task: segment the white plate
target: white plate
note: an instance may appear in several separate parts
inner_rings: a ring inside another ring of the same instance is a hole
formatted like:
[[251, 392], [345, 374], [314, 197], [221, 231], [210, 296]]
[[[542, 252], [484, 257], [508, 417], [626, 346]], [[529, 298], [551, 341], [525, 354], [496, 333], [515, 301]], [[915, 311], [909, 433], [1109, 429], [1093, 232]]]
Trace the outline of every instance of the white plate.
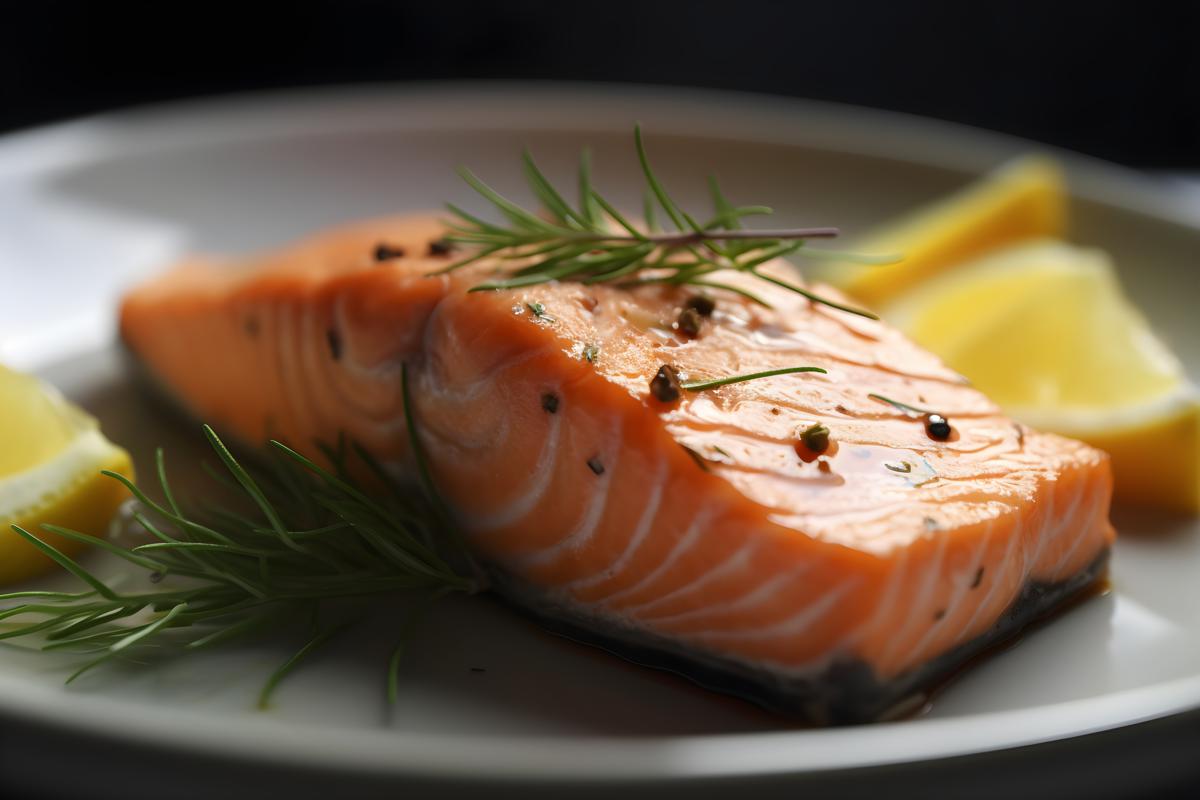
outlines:
[[[445, 605], [421, 630], [405, 669], [401, 702], [388, 712], [380, 683], [392, 625], [386, 611], [285, 683], [271, 712], [251, 710], [259, 682], [288, 650], [288, 641], [235, 648], [155, 669], [99, 671], [68, 689], [60, 685], [65, 668], [8, 648], [0, 649], [0, 715], [8, 732], [0, 775], [59, 788], [90, 781], [93, 795], [174, 780], [169, 796], [203, 796], [236, 776], [307, 797], [335, 784], [350, 794], [478, 785], [533, 791], [722, 787], [860, 789], [883, 780], [889, 789], [966, 780], [964, 763], [1012, 783], [1011, 763], [1041, 771], [1071, 762], [1059, 747], [1025, 749], [1007, 760], [945, 760], [1060, 740], [1186, 712], [1200, 706], [1200, 526], [1194, 521], [1121, 510], [1111, 592], [1076, 608], [959, 677], [918, 719], [853, 728], [807, 731], [748, 705], [548, 635], [501, 606], [482, 599]], [[519, 187], [519, 151], [529, 144], [552, 177], [569, 178], [575, 153], [586, 143], [596, 150], [598, 182], [621, 202], [636, 202], [630, 125], [642, 121], [658, 169], [684, 200], [702, 201], [704, 173], [717, 171], [733, 199], [773, 204], [783, 222], [841, 225], [848, 234], [935, 196], [1030, 146], [1021, 141], [897, 115], [760, 97], [671, 90], [488, 85], [361, 90], [248, 97], [106, 116], [6, 138], [0, 153], [0, 361], [40, 371], [101, 417], [112, 438], [130, 445], [141, 465], [159, 441], [186, 465], [197, 437], [142, 396], [111, 348], [113, 304], [123, 286], [189, 250], [235, 250], [267, 246], [333, 222], [472, 199], [452, 170], [463, 161], [499, 187]], [[1168, 189], [1117, 168], [1067, 155], [1074, 193], [1074, 239], [1112, 251], [1135, 298], [1197, 376], [1200, 362], [1194, 310], [1200, 297], [1200, 218]], [[1104, 752], [1114, 739], [1092, 736], [1080, 744], [1102, 789], [1122, 786]], [[1162, 761], [1169, 750], [1162, 725], [1125, 737]], [[50, 742], [71, 742], [84, 767], [64, 772]], [[939, 766], [913, 773], [900, 766], [934, 761]], [[176, 768], [191, 770], [187, 781], [169, 778]]]

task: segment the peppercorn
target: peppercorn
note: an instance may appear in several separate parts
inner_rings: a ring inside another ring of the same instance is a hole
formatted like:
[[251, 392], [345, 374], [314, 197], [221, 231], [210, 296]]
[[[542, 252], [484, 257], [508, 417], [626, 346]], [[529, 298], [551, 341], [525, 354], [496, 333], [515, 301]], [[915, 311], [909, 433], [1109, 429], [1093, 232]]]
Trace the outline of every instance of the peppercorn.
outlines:
[[677, 371], [673, 366], [663, 364], [649, 384], [651, 393], [658, 401], [665, 403], [674, 403], [682, 396], [682, 388]]
[[455, 243], [445, 238], [441, 238], [429, 241], [428, 252], [429, 256], [443, 256], [448, 255], [454, 251], [455, 247]]
[[679, 332], [690, 338], [695, 338], [699, 336], [702, 324], [702, 319], [700, 313], [695, 309], [690, 307], [684, 309], [677, 318], [676, 327]]
[[375, 246], [374, 253], [374, 257], [377, 262], [382, 262], [394, 259], [402, 258], [406, 255], [406, 251], [402, 248], [381, 242]]
[[952, 433], [952, 429], [948, 420], [940, 414], [932, 413], [924, 414], [924, 420], [927, 433], [932, 439], [943, 441], [949, 439]]
[[695, 310], [701, 317], [707, 317], [711, 316], [715, 309], [715, 301], [711, 298], [702, 294], [698, 294], [689, 297], [685, 304], [685, 308]]

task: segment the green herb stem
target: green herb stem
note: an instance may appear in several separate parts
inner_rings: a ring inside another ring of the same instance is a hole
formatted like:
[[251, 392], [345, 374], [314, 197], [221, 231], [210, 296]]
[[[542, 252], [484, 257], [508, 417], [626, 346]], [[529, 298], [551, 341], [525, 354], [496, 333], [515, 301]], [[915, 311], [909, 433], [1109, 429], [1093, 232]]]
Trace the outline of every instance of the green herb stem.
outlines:
[[[773, 214], [769, 206], [734, 206], [726, 199], [715, 179], [708, 181], [714, 208], [714, 218], [702, 224], [675, 202], [652, 168], [640, 127], [633, 130], [637, 157], [646, 186], [643, 231], [594, 188], [590, 155], [586, 150], [580, 159], [577, 207], [572, 207], [544, 175], [527, 151], [522, 159], [526, 180], [544, 211], [544, 216], [528, 211], [495, 190], [466, 168], [459, 169], [463, 179], [505, 219], [505, 223], [491, 223], [448, 203], [450, 241], [476, 248], [475, 252], [434, 274], [451, 272], [493, 255], [502, 261], [521, 260], [531, 261], [503, 277], [475, 285], [470, 291], [508, 290], [563, 280], [631, 286], [647, 282], [702, 286], [732, 291], [764, 306], [762, 298], [723, 282], [701, 281], [701, 276], [724, 270], [743, 272], [834, 309], [871, 318], [874, 314], [821, 296], [805, 288], [759, 272], [755, 269], [770, 260], [802, 252], [806, 239], [837, 237], [838, 228], [820, 227], [751, 230], [743, 226], [744, 218]], [[660, 210], [676, 230], [663, 230], [657, 222]]]
[[684, 382], [680, 384], [685, 390], [697, 392], [747, 381], [787, 374], [804, 373], [814, 373], [827, 374], [827, 370], [819, 367], [803, 366], [799, 367], [791, 367], [701, 381]]
[[[380, 466], [359, 447], [324, 448], [332, 470], [275, 441], [264, 458], [250, 465], [241, 463], [208, 425], [203, 432], [223, 466], [225, 479], [217, 484], [235, 505], [211, 499], [201, 503], [181, 504], [170, 484], [162, 455], [156, 457], [156, 475], [166, 505], [156, 503], [123, 475], [106, 473], [132, 490], [139, 509], [133, 514], [153, 540], [129, 548], [59, 526], [45, 525], [44, 530], [122, 558], [145, 582], [124, 593], [48, 542], [16, 525], [13, 530], [84, 584], [83, 592], [21, 591], [0, 594], [0, 626], [0, 641], [36, 637], [41, 649], [93, 655], [67, 679], [72, 681], [106, 662], [133, 652], [184, 653], [224, 642], [331, 601], [413, 592], [429, 601], [449, 593], [478, 591], [479, 583], [450, 564], [471, 567], [463, 541], [435, 491], [415, 424], [406, 369], [401, 380], [411, 447], [420, 486], [394, 485]], [[346, 626], [337, 624], [314, 636], [269, 677], [259, 702], [265, 704], [278, 684], [305, 658]], [[377, 487], [351, 479], [351, 451], [378, 481]]]
[[872, 399], [885, 403], [909, 415], [922, 415], [934, 413], [926, 409], [903, 403], [875, 393], [871, 393], [867, 395]]

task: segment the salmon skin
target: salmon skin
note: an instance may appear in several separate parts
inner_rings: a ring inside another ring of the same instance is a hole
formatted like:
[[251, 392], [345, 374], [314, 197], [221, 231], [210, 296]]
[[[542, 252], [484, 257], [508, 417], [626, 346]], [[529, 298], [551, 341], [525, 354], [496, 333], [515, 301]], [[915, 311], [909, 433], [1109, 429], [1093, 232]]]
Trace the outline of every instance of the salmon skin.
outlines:
[[[554, 283], [506, 291], [466, 292], [499, 269], [487, 263], [447, 275], [429, 275], [449, 263], [436, 216], [419, 215], [360, 223], [315, 236], [280, 251], [242, 261], [195, 259], [128, 293], [121, 310], [121, 334], [129, 349], [189, 412], [248, 443], [277, 438], [308, 451], [345, 433], [399, 475], [412, 469], [399, 374], [407, 364], [414, 415], [434, 479], [499, 592], [558, 630], [824, 724], [874, 720], [942, 681], [980, 648], [1014, 633], [1102, 577], [1114, 532], [1108, 519], [1112, 480], [1106, 455], [1082, 443], [1021, 427], [934, 357], [882, 323], [840, 311], [736, 273], [721, 279], [750, 288], [771, 305], [768, 309], [731, 292], [713, 290], [714, 308], [692, 336], [675, 323], [695, 288]], [[693, 381], [803, 365], [828, 371], [774, 376], [660, 400], [649, 385], [664, 364]], [[871, 394], [942, 413], [953, 429], [946, 440], [933, 437], [919, 417]], [[829, 445], [820, 453], [804, 444], [803, 432], [818, 422], [829, 428]]]

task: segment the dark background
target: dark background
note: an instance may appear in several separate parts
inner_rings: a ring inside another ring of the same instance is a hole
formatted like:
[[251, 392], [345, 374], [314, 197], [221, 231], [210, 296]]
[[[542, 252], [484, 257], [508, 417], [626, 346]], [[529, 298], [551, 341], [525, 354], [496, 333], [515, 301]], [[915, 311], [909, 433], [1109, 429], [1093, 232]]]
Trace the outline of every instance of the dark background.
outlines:
[[1200, 5], [1186, 2], [864, 2], [829, 0], [821, 3], [732, 0], [723, 3], [585, 0], [264, 3], [0, 1], [0, 132], [99, 110], [174, 98], [252, 89], [346, 82], [497, 78], [643, 82], [737, 89], [823, 99], [908, 111], [1004, 131], [1141, 167], [1200, 167], [1200, 52], [1194, 42], [1200, 26]]

